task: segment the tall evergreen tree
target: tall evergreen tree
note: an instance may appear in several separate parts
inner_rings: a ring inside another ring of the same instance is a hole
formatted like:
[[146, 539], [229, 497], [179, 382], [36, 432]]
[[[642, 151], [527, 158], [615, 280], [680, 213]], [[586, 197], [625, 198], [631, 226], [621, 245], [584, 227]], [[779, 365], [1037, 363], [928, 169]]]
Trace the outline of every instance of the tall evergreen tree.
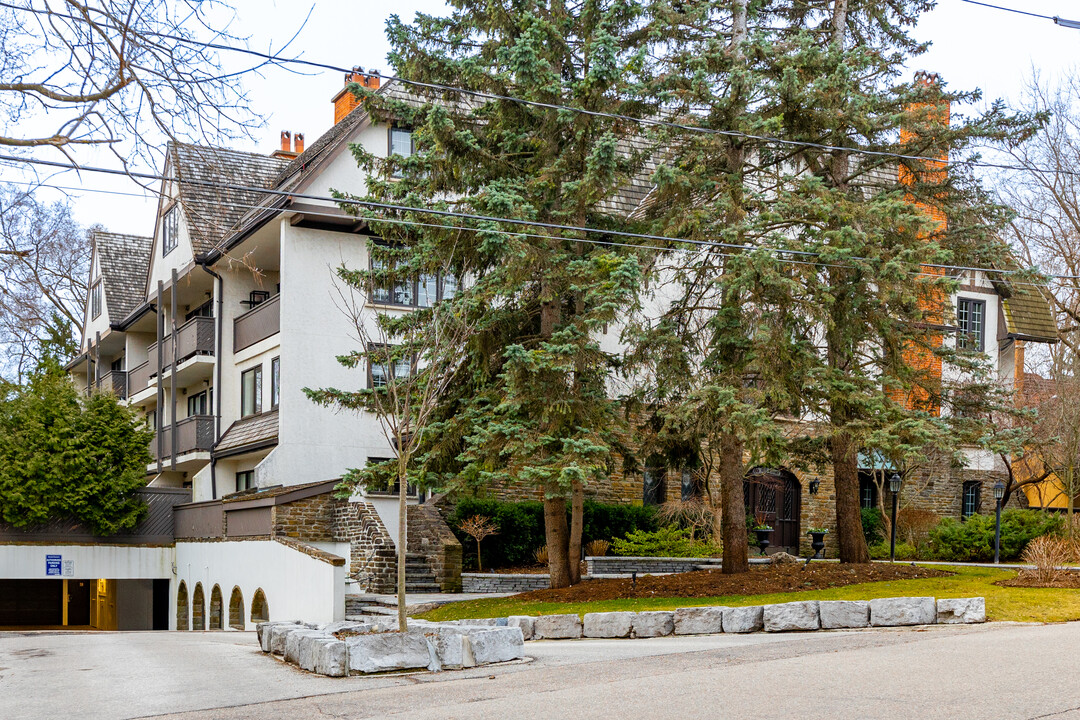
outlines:
[[839, 551], [842, 562], [869, 562], [860, 522], [858, 456], [872, 442], [904, 442], [936, 432], [943, 388], [937, 363], [956, 356], [941, 334], [954, 317], [945, 303], [956, 283], [932, 264], [1002, 266], [1005, 248], [994, 237], [1006, 216], [961, 166], [946, 167], [938, 162], [865, 155], [859, 149], [945, 159], [985, 139], [1006, 139], [1026, 130], [1024, 119], [1005, 116], [998, 103], [980, 117], [949, 119], [948, 107], [978, 99], [978, 92], [951, 92], [930, 76], [912, 82], [899, 79], [906, 63], [927, 49], [911, 37], [910, 30], [933, 3], [926, 0], [821, 0], [775, 4], [784, 26], [772, 82], [782, 138], [833, 147], [789, 146], [782, 158], [790, 176], [781, 184], [780, 211], [791, 219], [799, 247], [816, 254], [817, 264], [800, 273], [811, 317], [821, 328], [822, 353], [808, 395], [824, 425], [816, 441], [833, 468]]
[[[489, 2], [456, 0], [450, 17], [419, 16], [408, 26], [394, 16], [389, 23], [392, 64], [402, 78], [526, 100], [531, 104], [452, 92], [368, 93], [356, 88], [376, 117], [412, 128], [417, 151], [413, 158], [381, 160], [356, 149], [358, 162], [376, 176], [367, 184], [369, 200], [541, 223], [619, 230], [633, 227], [626, 204], [616, 200], [621, 190], [640, 179], [651, 155], [638, 124], [607, 117], [603, 113], [642, 117], [653, 111], [655, 102], [642, 92], [649, 73], [650, 14], [648, 4], [627, 0]], [[614, 239], [556, 228], [393, 211], [368, 214], [373, 231], [390, 243], [374, 248], [403, 275], [449, 264], [463, 286], [452, 301], [475, 330], [466, 362], [421, 464], [442, 483], [522, 483], [542, 490], [552, 587], [561, 587], [578, 581], [583, 499], [587, 484], [610, 471], [611, 455], [619, 440], [619, 416], [607, 384], [614, 358], [600, 347], [605, 328], [635, 303], [640, 274], [637, 253]], [[563, 111], [550, 105], [569, 105], [594, 114]]]

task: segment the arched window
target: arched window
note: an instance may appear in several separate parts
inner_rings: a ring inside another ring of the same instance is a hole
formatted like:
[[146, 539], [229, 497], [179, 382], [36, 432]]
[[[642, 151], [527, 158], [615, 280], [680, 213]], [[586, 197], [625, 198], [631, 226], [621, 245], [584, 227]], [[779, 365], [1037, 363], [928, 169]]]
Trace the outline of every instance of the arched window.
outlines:
[[657, 505], [666, 501], [666, 465], [663, 457], [655, 455], [647, 459], [643, 475], [643, 505]]
[[205, 612], [205, 597], [203, 588], [201, 582], [196, 584], [192, 598], [192, 629], [198, 631], [202, 631], [206, 630]]
[[186, 583], [182, 580], [179, 584], [177, 595], [176, 616], [176, 629], [179, 631], [187, 631], [189, 627], [188, 612], [189, 608], [188, 601], [188, 593]]
[[260, 587], [254, 593], [251, 604], [251, 623], [267, 622], [270, 618], [268, 606], [264, 592]]
[[236, 630], [245, 630], [245, 620], [243, 599], [241, 590], [238, 586], [234, 586], [231, 594], [229, 608], [229, 627]]
[[222, 594], [219, 586], [215, 584], [212, 590], [211, 596], [209, 618], [209, 630], [223, 630], [223, 603]]

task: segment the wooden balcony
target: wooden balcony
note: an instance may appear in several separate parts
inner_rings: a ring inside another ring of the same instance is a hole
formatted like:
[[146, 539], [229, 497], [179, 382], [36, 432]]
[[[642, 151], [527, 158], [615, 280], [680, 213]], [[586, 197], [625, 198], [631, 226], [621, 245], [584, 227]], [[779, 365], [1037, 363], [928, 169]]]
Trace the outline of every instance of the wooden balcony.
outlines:
[[[215, 319], [210, 317], [195, 317], [188, 321], [178, 328], [176, 332], [175, 359], [178, 364], [196, 355], [213, 356], [215, 344]], [[172, 334], [162, 339], [162, 369], [168, 368], [174, 364]], [[157, 357], [157, 341], [148, 347], [149, 365], [156, 367]]]
[[97, 385], [97, 389], [102, 391], [111, 392], [121, 399], [126, 399], [127, 395], [127, 388], [128, 374], [124, 371], [111, 371], [98, 379]]
[[251, 309], [234, 320], [234, 342], [233, 347], [234, 353], [276, 334], [280, 331], [280, 293]]
[[135, 395], [144, 390], [149, 386], [154, 370], [149, 361], [132, 369], [128, 372], [127, 387], [129, 395]]
[[196, 415], [177, 421], [175, 428], [175, 439], [171, 424], [164, 424], [159, 430], [161, 437], [161, 453], [158, 455], [158, 439], [156, 435], [150, 449], [152, 457], [162, 460], [192, 452], [209, 452], [214, 441], [214, 417], [210, 415]]

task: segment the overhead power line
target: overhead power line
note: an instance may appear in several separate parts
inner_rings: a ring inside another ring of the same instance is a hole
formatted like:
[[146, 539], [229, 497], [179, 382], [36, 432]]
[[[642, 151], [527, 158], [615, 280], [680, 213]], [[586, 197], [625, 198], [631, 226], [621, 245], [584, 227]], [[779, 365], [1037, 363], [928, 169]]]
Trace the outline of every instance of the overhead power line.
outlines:
[[[407, 212], [482, 222], [495, 222], [561, 232], [590, 234], [688, 245], [706, 248], [719, 248], [742, 252], [762, 249], [778, 255], [790, 255], [807, 258], [820, 258], [822, 253], [814, 251], [763, 247], [624, 231], [493, 216], [430, 208], [422, 208], [396, 204], [294, 192], [207, 180], [172, 178], [159, 174], [89, 166], [76, 168], [80, 171], [130, 177], [144, 180], [165, 181], [216, 189], [258, 193], [278, 197], [330, 202], [380, 210]], [[979, 272], [1003, 275], [1017, 274], [1023, 271], [930, 263], [920, 263], [921, 267], [939, 270], [963, 272]], [[0, 161], [4, 161], [71, 169], [69, 165], [60, 162], [6, 155], [0, 155]], [[1080, 280], [1080, 276], [1060, 275], [1046, 275], [1057, 279]], [[485, 232], [485, 228], [477, 228], [450, 226], [454, 229]], [[871, 262], [871, 258], [851, 256], [849, 260]], [[394, 218], [386, 219], [379, 218], [375, 222], [393, 222]], [[560, 238], [572, 241], [586, 241], [582, 238]], [[553, 239], [561, 239], [555, 236], [544, 235]], [[849, 265], [841, 264], [835, 266], [844, 267]]]
[[[405, 85], [448, 93], [456, 93], [481, 99], [515, 103], [531, 107], [572, 112], [588, 116], [697, 133], [741, 138], [788, 147], [799, 147], [832, 152], [842, 152], [866, 156], [931, 163], [950, 166], [967, 166], [1010, 170], [1043, 171], [1016, 165], [967, 160], [954, 160], [865, 148], [841, 146], [815, 142], [787, 139], [650, 118], [643, 118], [521, 98], [513, 96], [468, 89], [449, 85], [412, 80], [374, 70], [364, 72], [383, 81], [401, 83]], [[171, 34], [154, 32], [144, 34], [206, 48], [248, 55], [280, 65], [295, 65], [350, 74], [359, 70], [327, 63], [296, 58], [286, 58], [279, 55], [221, 43], [206, 42]], [[58, 17], [79, 22], [88, 22], [86, 18], [36, 8], [19, 6], [0, 0], [0, 7]], [[962, 0], [969, 3], [975, 0]]]
[[963, 2], [974, 5], [998, 10], [1052, 21], [1056, 24], [1071, 29], [1080, 29], [1080, 21], [1070, 20], [1062, 18], [1058, 16], [1051, 16], [1017, 9], [974, 0], [960, 0]]

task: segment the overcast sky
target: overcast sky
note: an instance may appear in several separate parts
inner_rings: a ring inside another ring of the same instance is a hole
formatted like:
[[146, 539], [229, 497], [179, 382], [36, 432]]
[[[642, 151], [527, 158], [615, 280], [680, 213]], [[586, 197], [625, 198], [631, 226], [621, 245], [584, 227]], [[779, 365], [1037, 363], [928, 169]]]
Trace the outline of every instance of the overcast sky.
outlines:
[[[933, 43], [932, 48], [909, 69], [938, 72], [955, 89], [981, 88], [986, 101], [999, 98], [1016, 101], [1033, 67], [1051, 76], [1074, 65], [1080, 49], [1080, 31], [1062, 28], [1050, 22], [972, 5], [956, 0], [940, 0], [938, 8], [924, 18], [915, 35]], [[409, 20], [415, 12], [440, 13], [448, 11], [442, 0], [397, 0], [393, 3], [370, 0], [321, 0], [312, 7], [311, 0], [233, 0], [238, 16], [237, 33], [249, 36], [249, 45], [256, 50], [277, 47], [291, 36], [310, 10], [312, 16], [291, 49], [306, 59], [347, 67], [357, 66], [389, 71], [384, 24], [392, 11]], [[343, 73], [327, 71], [311, 75], [298, 75], [272, 68], [262, 77], [247, 77], [253, 111], [267, 120], [253, 143], [237, 148], [269, 153], [277, 147], [280, 130], [305, 133], [308, 145], [331, 126], [333, 117], [330, 99], [343, 85]], [[71, 195], [78, 221], [86, 225], [98, 223], [115, 232], [150, 234], [156, 203], [146, 198], [77, 191]], [[1066, 0], [999, 0], [995, 3], [1028, 11], [1080, 20], [1080, 4]], [[71, 174], [55, 181], [62, 185], [128, 193], [139, 191], [130, 181], [86, 174], [81, 179]]]

